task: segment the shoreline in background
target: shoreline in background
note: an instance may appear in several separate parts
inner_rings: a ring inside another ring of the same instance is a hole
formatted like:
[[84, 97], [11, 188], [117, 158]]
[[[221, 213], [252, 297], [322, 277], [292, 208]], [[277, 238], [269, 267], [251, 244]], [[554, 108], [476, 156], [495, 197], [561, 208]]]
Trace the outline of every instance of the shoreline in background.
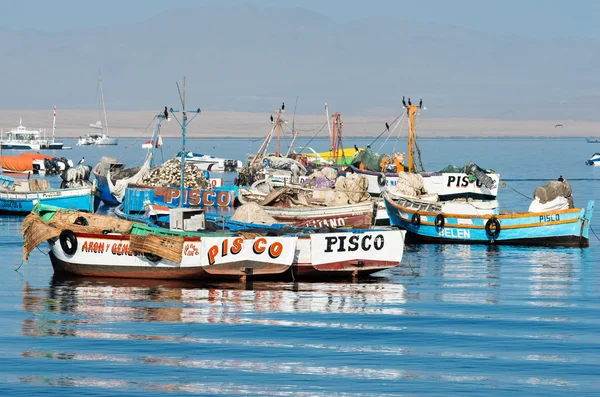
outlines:
[[[593, 122], [561, 120], [512, 120], [465, 118], [435, 118], [423, 113], [417, 120], [417, 137], [422, 138], [449, 138], [464, 139], [487, 138], [580, 138], [600, 136], [600, 122]], [[269, 113], [231, 112], [206, 110], [202, 113], [197, 120], [188, 127], [188, 138], [263, 138], [272, 128], [269, 118]], [[108, 135], [125, 138], [150, 138], [154, 127], [153, 117], [160, 111], [108, 111]], [[89, 128], [89, 123], [95, 123], [99, 118], [98, 110], [59, 109], [57, 110], [56, 131], [56, 138], [75, 138], [90, 133], [98, 133]], [[46, 137], [51, 137], [52, 131], [53, 108], [47, 110], [0, 110], [0, 127], [4, 133], [18, 126], [20, 117], [28, 129], [45, 129]], [[353, 138], [382, 136], [387, 137], [389, 133], [385, 129], [385, 122], [391, 123], [399, 115], [380, 116], [367, 115], [362, 116], [342, 114], [344, 136]], [[328, 132], [325, 122], [325, 115], [295, 115], [288, 113], [283, 116], [288, 122], [284, 130], [289, 136], [293, 121], [300, 137], [312, 137], [320, 130], [318, 137], [328, 137]], [[181, 128], [175, 120], [162, 123], [161, 133], [164, 138], [181, 136]], [[406, 135], [406, 122], [393, 132], [393, 137]], [[554, 127], [559, 123], [564, 127]]]

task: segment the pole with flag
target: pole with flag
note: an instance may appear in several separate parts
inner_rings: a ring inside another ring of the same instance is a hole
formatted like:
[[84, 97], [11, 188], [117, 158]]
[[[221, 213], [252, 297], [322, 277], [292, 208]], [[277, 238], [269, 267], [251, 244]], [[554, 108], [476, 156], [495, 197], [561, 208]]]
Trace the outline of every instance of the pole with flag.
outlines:
[[55, 140], [55, 136], [56, 118], [56, 106], [55, 104], [54, 109], [53, 123], [52, 138], [52, 142], [53, 144]]

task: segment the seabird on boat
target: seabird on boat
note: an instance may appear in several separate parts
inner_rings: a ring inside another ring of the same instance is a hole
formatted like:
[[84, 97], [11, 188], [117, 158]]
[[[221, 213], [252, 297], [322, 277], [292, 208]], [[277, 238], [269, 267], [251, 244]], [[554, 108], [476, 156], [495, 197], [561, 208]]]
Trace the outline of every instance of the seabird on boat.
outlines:
[[422, 98], [421, 100], [420, 98], [419, 107], [422, 108], [423, 100], [422, 102]]
[[274, 119], [272, 115], [270, 117], [271, 124], [275, 123], [274, 122]]
[[283, 101], [282, 103], [281, 110], [283, 111], [285, 109], [285, 105]]
[[85, 159], [85, 157], [81, 157], [83, 158], [78, 162], [78, 165], [80, 165], [84, 163]]
[[389, 131], [389, 125], [386, 121], [385, 125], [387, 130]]
[[405, 100], [405, 96], [403, 96], [402, 102], [404, 107], [406, 107], [406, 105], [407, 105]]
[[167, 119], [168, 117], [168, 113], [167, 106], [165, 106], [164, 111], [164, 118]]
[[411, 106], [412, 106], [410, 98], [408, 98], [408, 105]]

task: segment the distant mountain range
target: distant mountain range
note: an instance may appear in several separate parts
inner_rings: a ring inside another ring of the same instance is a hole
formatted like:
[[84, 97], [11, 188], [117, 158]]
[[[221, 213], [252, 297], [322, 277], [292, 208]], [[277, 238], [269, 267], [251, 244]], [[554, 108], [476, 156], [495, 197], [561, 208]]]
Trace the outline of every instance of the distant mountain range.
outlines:
[[247, 5], [208, 7], [164, 12], [142, 23], [54, 33], [0, 30], [3, 47], [0, 68], [1, 88], [0, 109], [49, 109], [55, 104], [62, 108], [95, 109], [98, 68], [102, 71], [107, 110], [161, 109], [165, 105], [177, 107], [179, 101], [175, 83], [187, 75], [187, 101], [189, 107], [228, 111], [271, 112], [285, 100], [288, 112], [292, 112], [298, 96], [298, 113], [321, 113], [325, 102], [343, 113], [373, 115], [399, 113], [403, 94], [415, 101], [422, 97], [430, 117], [482, 117], [508, 119], [600, 120], [600, 41], [585, 39], [536, 40], [519, 37], [498, 36], [450, 26], [411, 22], [409, 9], [403, 18], [372, 18], [339, 24], [326, 17], [303, 9], [263, 8]]

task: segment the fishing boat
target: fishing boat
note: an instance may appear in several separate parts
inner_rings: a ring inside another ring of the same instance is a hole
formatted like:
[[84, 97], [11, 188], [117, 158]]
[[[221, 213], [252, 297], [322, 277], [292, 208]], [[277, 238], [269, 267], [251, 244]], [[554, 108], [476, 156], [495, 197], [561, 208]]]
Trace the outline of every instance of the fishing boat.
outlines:
[[521, 245], [585, 247], [589, 246], [589, 229], [594, 207], [594, 201], [588, 201], [587, 208], [574, 208], [539, 212], [491, 213], [480, 213], [478, 209], [467, 211], [462, 208], [457, 210], [458, 213], [445, 212], [440, 204], [408, 197], [404, 197], [393, 199], [389, 193], [384, 193], [384, 202], [392, 225], [407, 231], [407, 241], [417, 243], [435, 243], [442, 244], [451, 243], [501, 245]]
[[586, 161], [586, 165], [599, 166], [600, 164], [600, 153], [594, 153], [590, 158], [590, 159]]
[[[185, 155], [187, 163], [191, 164], [201, 170], [216, 172], [234, 172], [243, 167], [242, 161], [238, 160], [219, 158], [212, 156], [191, 152], [187, 152]], [[182, 157], [179, 153], [177, 157]]]
[[[102, 80], [101, 75], [99, 75], [98, 84], [99, 100], [100, 118], [97, 122], [88, 124], [90, 128], [95, 131], [79, 138], [77, 144], [79, 146], [93, 146], [118, 145], [118, 138], [108, 136], [108, 126], [106, 110], [103, 93]], [[104, 123], [100, 121], [104, 119]]]
[[[36, 151], [44, 149], [52, 150], [67, 149], [67, 147], [64, 147], [64, 143], [55, 141], [54, 134], [55, 129], [53, 126], [53, 132], [51, 141], [45, 138], [45, 129], [27, 129], [22, 123], [22, 119], [20, 117], [19, 126], [5, 133], [1, 130], [0, 145], [1, 149], [27, 150]], [[56, 108], [54, 108], [54, 121], [56, 118]]]
[[40, 153], [21, 153], [17, 156], [5, 156], [0, 153], [0, 163], [1, 171], [5, 173], [18, 174], [31, 174], [46, 175], [57, 174], [68, 168], [73, 166], [73, 161], [69, 159], [39, 154]]
[[598, 138], [586, 138], [586, 142], [589, 143], [600, 143], [600, 139]]
[[57, 207], [75, 209], [92, 212], [94, 212], [94, 196], [95, 186], [88, 186], [72, 188], [64, 188], [54, 189], [50, 187], [48, 181], [43, 179], [17, 179], [4, 175], [0, 175], [0, 213], [20, 215], [26, 215], [32, 211], [36, 203], [52, 205]]
[[450, 166], [438, 172], [424, 171], [419, 150], [418, 152], [421, 171], [417, 169], [415, 154], [416, 141], [415, 128], [417, 114], [422, 108], [422, 101], [417, 105], [407, 104], [403, 98], [403, 107], [407, 110], [391, 126], [386, 124], [386, 130], [390, 130], [390, 136], [406, 118], [408, 125], [408, 158], [405, 163], [404, 153], [395, 153], [391, 155], [380, 155], [370, 150], [370, 144], [366, 149], [359, 152], [352, 162], [349, 172], [364, 174], [369, 182], [368, 192], [372, 195], [378, 197], [382, 192], [394, 187], [398, 184], [399, 173], [403, 172], [420, 174], [422, 178], [423, 189], [429, 194], [436, 194], [441, 201], [462, 198], [467, 198], [483, 200], [493, 200], [497, 198], [500, 176], [492, 170], [483, 169], [473, 163], [469, 163], [462, 167]]
[[63, 210], [40, 205], [26, 219], [23, 224], [24, 250], [24, 261], [35, 247], [46, 240], [49, 244], [51, 261], [56, 274], [98, 277], [213, 280], [218, 279], [278, 278], [289, 279], [358, 277], [394, 267], [401, 262], [403, 251], [404, 232], [397, 230], [384, 230], [268, 236], [231, 233], [197, 232], [156, 228], [108, 216]]

